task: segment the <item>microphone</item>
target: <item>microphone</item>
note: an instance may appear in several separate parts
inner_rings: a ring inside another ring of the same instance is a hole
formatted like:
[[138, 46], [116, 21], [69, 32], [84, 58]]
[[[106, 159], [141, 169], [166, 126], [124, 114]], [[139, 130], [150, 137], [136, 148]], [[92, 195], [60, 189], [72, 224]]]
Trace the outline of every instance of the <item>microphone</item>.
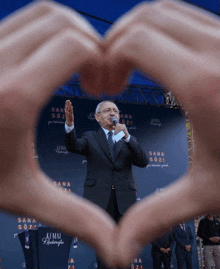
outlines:
[[[117, 143], [121, 138], [123, 138], [125, 135], [124, 131], [122, 131], [118, 132], [115, 136], [114, 134], [114, 139]], [[118, 123], [119, 123], [119, 122], [116, 116], [112, 116], [111, 119], [112, 122], [114, 126]]]
[[111, 120], [114, 125], [116, 125], [118, 122], [118, 120], [116, 116], [112, 116], [114, 117], [111, 117]]

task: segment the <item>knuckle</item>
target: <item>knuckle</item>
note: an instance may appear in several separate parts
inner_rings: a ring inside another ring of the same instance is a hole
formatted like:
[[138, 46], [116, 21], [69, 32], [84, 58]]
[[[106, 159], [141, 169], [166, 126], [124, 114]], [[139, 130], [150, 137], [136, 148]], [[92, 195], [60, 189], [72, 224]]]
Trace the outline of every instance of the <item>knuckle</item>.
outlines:
[[54, 25], [58, 25], [60, 27], [64, 27], [62, 28], [67, 27], [65, 28], [70, 27], [72, 26], [72, 24], [70, 18], [67, 16], [62, 12], [59, 12], [55, 11], [57, 12], [52, 12], [51, 19], [51, 23]]
[[42, 1], [37, 1], [35, 4], [35, 9], [36, 7], [37, 11], [44, 12], [49, 12], [54, 10], [57, 9], [58, 5], [57, 3], [56, 5], [56, 3], [44, 0]]
[[180, 5], [176, 2], [178, 1], [169, 0], [165, 0], [167, 1], [160, 1], [156, 3], [157, 7], [165, 9], [163, 8], [174, 9], [175, 9]]
[[136, 7], [136, 12], [135, 16], [137, 20], [141, 20], [146, 18], [146, 16], [150, 16], [153, 15], [151, 14], [156, 12], [155, 5], [155, 4], [143, 2], [144, 3], [139, 4], [137, 8]]

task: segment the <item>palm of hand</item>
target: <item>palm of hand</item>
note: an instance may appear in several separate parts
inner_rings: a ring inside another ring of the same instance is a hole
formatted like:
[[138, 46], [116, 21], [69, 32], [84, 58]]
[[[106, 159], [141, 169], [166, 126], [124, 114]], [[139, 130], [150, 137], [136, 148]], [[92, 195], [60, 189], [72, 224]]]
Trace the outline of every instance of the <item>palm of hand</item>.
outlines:
[[[218, 38], [219, 22], [185, 6], [169, 1], [140, 6], [116, 23], [103, 42], [98, 35], [84, 20], [77, 15], [52, 3], [38, 3], [2, 24], [0, 31], [0, 43], [4, 57], [1, 61], [1, 88], [0, 92], [1, 108], [0, 120], [1, 132], [0, 161], [1, 186], [0, 206], [3, 210], [16, 214], [32, 215], [38, 219], [71, 234], [75, 235], [92, 244], [108, 264], [124, 266], [142, 245], [151, 241], [170, 227], [183, 220], [208, 211], [217, 211], [219, 202], [219, 147], [220, 121], [219, 100], [220, 74], [219, 59], [220, 55]], [[116, 93], [122, 88], [130, 71], [135, 66], [157, 79], [174, 93], [188, 111], [194, 127], [194, 162], [187, 175], [158, 195], [148, 197], [138, 205], [132, 206], [116, 228], [114, 223], [101, 209], [73, 195], [67, 195], [57, 189], [40, 169], [32, 155], [31, 144], [34, 140], [35, 120], [41, 108], [54, 88], [65, 81], [73, 72], [81, 71], [83, 84], [91, 94], [99, 94], [103, 92]], [[212, 38], [207, 43], [207, 37], [211, 32]], [[161, 22], [155, 19], [160, 12]], [[177, 29], [182, 26], [181, 36]], [[190, 27], [188, 33], [185, 27]], [[14, 49], [14, 55], [9, 55]], [[37, 34], [33, 37], [32, 32]], [[170, 56], [169, 47], [172, 52]]]

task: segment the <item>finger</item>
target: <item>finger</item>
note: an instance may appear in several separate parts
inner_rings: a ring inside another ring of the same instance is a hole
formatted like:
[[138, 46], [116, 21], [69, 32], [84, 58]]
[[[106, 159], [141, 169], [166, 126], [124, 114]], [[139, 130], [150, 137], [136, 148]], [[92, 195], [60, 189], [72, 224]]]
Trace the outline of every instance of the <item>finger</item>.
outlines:
[[0, 39], [19, 30], [23, 27], [27, 26], [34, 21], [38, 22], [43, 17], [50, 15], [61, 15], [65, 17], [70, 21], [87, 36], [97, 41], [100, 36], [96, 30], [80, 15], [75, 11], [68, 8], [63, 5], [50, 1], [36, 1], [36, 2], [29, 4], [27, 7], [23, 8], [9, 16], [2, 22], [0, 26]]
[[[110, 261], [110, 257], [112, 252], [113, 238], [112, 234], [115, 224], [113, 220], [101, 209], [87, 201], [72, 194], [68, 194], [57, 187], [53, 183], [39, 168], [35, 158], [33, 158], [33, 150], [31, 145], [34, 140], [33, 129], [28, 130], [24, 133], [18, 132], [16, 126], [9, 131], [5, 128], [1, 128], [1, 139], [2, 143], [0, 149], [0, 208], [4, 211], [17, 215], [25, 215], [34, 217], [40, 221], [58, 229], [73, 236], [77, 236], [94, 247], [105, 261]], [[16, 110], [16, 113], [20, 112]]]
[[[16, 87], [23, 88], [23, 93], [30, 97], [30, 101], [34, 107], [35, 106], [42, 105], [50, 95], [51, 90], [55, 89], [59, 85], [65, 82], [74, 72], [79, 71], [82, 65], [90, 61], [95, 63], [100, 56], [99, 49], [95, 43], [88, 39], [83, 35], [71, 31], [67, 31], [54, 37], [27, 58], [17, 69], [13, 70], [15, 75], [13, 76], [11, 84], [16, 83]], [[19, 86], [18, 80], [20, 82]]]
[[205, 25], [208, 25], [212, 27], [216, 27], [219, 28], [220, 24], [218, 20], [218, 17], [212, 13], [204, 10], [204, 9], [194, 6], [191, 5], [183, 2], [170, 0], [169, 1], [165, 0], [163, 4], [167, 6], [171, 9], [169, 10], [175, 10], [181, 13], [181, 14], [185, 14], [185, 16], [195, 19], [201, 23]]
[[39, 18], [49, 13], [51, 9], [50, 8], [50, 7], [46, 1], [39, 1], [36, 5], [36, 3], [31, 3], [24, 8], [20, 9], [3, 19], [0, 24], [0, 39], [4, 38], [5, 36], [10, 34], [16, 31], [23, 26], [28, 24], [34, 20]]
[[[200, 17], [192, 14], [199, 14], [198, 10], [193, 10], [193, 7], [189, 7], [183, 8], [185, 5], [179, 3], [179, 1], [160, 1], [162, 2], [150, 3], [146, 3], [138, 5], [134, 10], [135, 11], [129, 13], [120, 19], [108, 34], [107, 37], [107, 42], [111, 44], [118, 38], [125, 33], [128, 28], [132, 25], [137, 24], [141, 24], [150, 26], [155, 28], [165, 33], [173, 38], [190, 46], [196, 46], [199, 44], [198, 39], [202, 41], [208, 36], [210, 37], [219, 35], [219, 29], [220, 23], [209, 17], [211, 15], [207, 12], [202, 12], [207, 19], [202, 21], [205, 23], [201, 23]], [[218, 27], [215, 27], [216, 32], [212, 30], [213, 24], [218, 25]], [[188, 12], [185, 10], [190, 10], [191, 8], [194, 12]], [[210, 22], [210, 19], [213, 23], [207, 23], [206, 21]]]
[[195, 195], [194, 190], [189, 189], [191, 186], [189, 178], [186, 177], [168, 188], [163, 192], [157, 195], [151, 196], [145, 199], [131, 208], [125, 215], [119, 224], [117, 235], [118, 240], [115, 252], [115, 264], [122, 267], [128, 265], [129, 263], [143, 246], [152, 241], [163, 234], [172, 227], [182, 221], [201, 213], [201, 207], [198, 200], [196, 203], [192, 196]]
[[66, 110], [69, 111], [70, 111], [72, 106], [70, 100], [68, 100], [65, 102], [66, 106]]
[[78, 31], [82, 34], [84, 34], [93, 40], [99, 43], [99, 35], [96, 34], [95, 31], [87, 31], [92, 27], [86, 27], [82, 25], [84, 21], [81, 17], [82, 24], [79, 24], [79, 15], [72, 13], [70, 17], [69, 11], [58, 9], [55, 5], [55, 8], [53, 7], [51, 12], [50, 12], [45, 16], [38, 18], [38, 20], [34, 20], [27, 25], [25, 25], [17, 31], [10, 35], [6, 36], [0, 43], [0, 50], [2, 55], [2, 59], [4, 59], [3, 65], [1, 65], [3, 69], [2, 71], [7, 70], [8, 66], [16, 64], [23, 60], [41, 45], [43, 44], [57, 34], [57, 33], [65, 31], [67, 29], [71, 29], [75, 31]]
[[[95, 248], [97, 253], [107, 264], [111, 264], [111, 259], [113, 248], [113, 235], [115, 224], [113, 220], [107, 215], [105, 211], [101, 209], [87, 201], [85, 201], [81, 198], [79, 198], [75, 195], [66, 195], [65, 191], [64, 193], [59, 192], [48, 185], [48, 191], [50, 188], [50, 195], [54, 199], [41, 199], [42, 202], [40, 203], [42, 207], [39, 206], [39, 212], [36, 212], [36, 218], [50, 224], [53, 227], [55, 227], [71, 235], [72, 236], [76, 236], [88, 244]], [[47, 205], [47, 210], [43, 212], [50, 212], [49, 214], [43, 213], [41, 208], [44, 206]], [[45, 193], [41, 194], [46, 197], [46, 188], [44, 187]], [[36, 198], [38, 199], [42, 197]]]
[[[24, 175], [21, 182], [18, 177], [10, 182], [11, 186], [13, 186], [13, 190], [9, 188], [4, 189], [4, 194], [0, 201], [7, 197], [8, 202], [5, 206], [1, 206], [3, 210], [13, 214], [20, 214], [34, 217], [39, 221], [58, 229], [72, 236], [76, 236], [96, 249], [98, 253], [107, 264], [110, 264], [113, 245], [112, 237], [115, 224], [111, 218], [101, 209], [87, 201], [72, 194], [68, 194], [57, 187], [40, 172], [36, 173], [28, 173], [32, 176], [28, 179], [23, 171], [24, 163], [20, 170], [20, 175]], [[26, 169], [30, 171], [30, 168]]]
[[[113, 44], [109, 51], [107, 56], [112, 70], [117, 66], [119, 61], [123, 58], [132, 65], [145, 72], [168, 88], [173, 90], [177, 96], [185, 97], [181, 93], [181, 91], [176, 91], [176, 86], [181, 87], [180, 82], [189, 70], [192, 71], [189, 67], [199, 64], [198, 60], [189, 48], [166, 36], [150, 27], [138, 26], [134, 26], [122, 37]], [[115, 72], [111, 72], [112, 80], [118, 79], [118, 74]]]

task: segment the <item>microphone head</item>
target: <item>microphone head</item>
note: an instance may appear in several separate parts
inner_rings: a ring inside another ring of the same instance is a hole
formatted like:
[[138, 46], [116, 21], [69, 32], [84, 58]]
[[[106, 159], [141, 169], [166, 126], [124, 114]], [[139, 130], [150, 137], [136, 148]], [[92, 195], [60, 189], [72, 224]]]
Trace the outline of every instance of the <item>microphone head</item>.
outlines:
[[116, 116], [112, 116], [114, 117], [111, 117], [111, 120], [115, 126], [118, 122], [118, 120]]

